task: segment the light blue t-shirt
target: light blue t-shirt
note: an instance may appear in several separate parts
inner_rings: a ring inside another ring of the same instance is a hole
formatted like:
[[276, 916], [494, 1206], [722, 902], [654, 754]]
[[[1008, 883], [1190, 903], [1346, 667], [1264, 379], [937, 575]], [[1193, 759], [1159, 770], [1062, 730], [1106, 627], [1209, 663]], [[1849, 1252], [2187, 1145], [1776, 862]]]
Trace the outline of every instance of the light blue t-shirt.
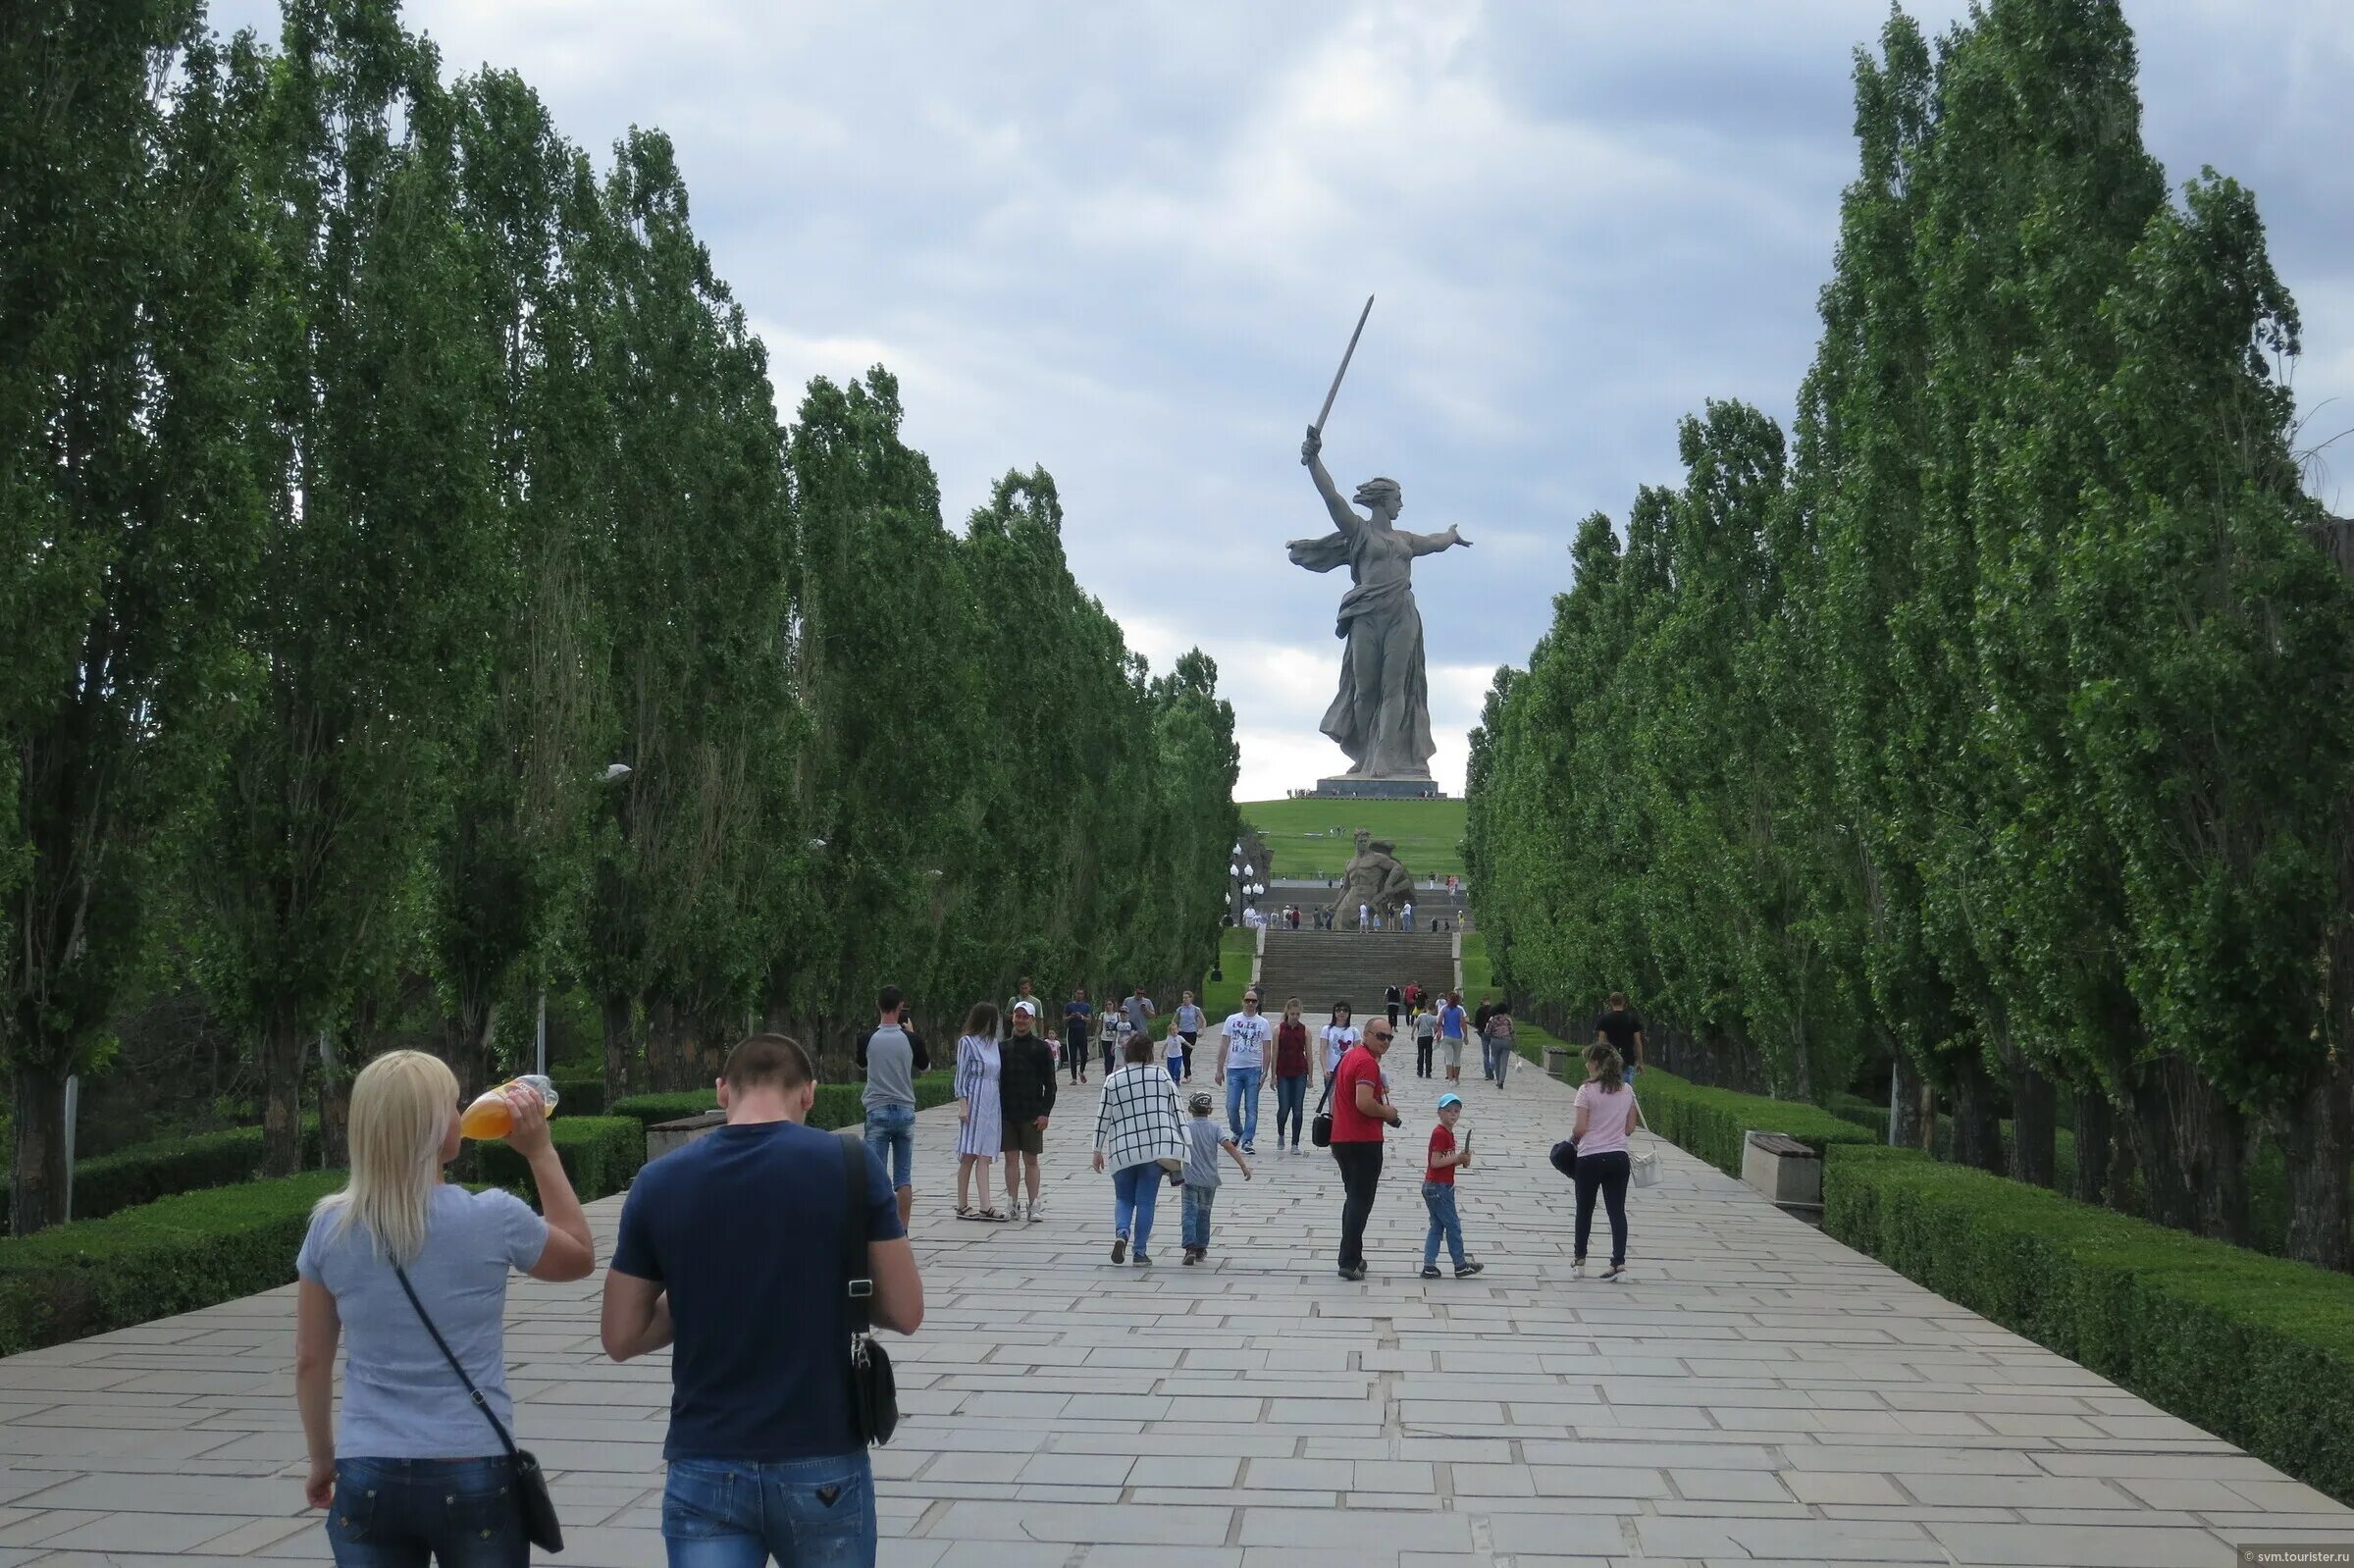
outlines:
[[[315, 1216], [295, 1263], [299, 1278], [322, 1284], [335, 1299], [343, 1333], [346, 1368], [335, 1448], [344, 1458], [467, 1458], [503, 1454], [500, 1444], [417, 1316], [390, 1263], [358, 1225], [335, 1236], [336, 1212]], [[513, 1432], [512, 1402], [505, 1385], [502, 1321], [508, 1275], [536, 1265], [548, 1240], [548, 1224], [517, 1196], [497, 1188], [478, 1193], [445, 1183], [430, 1198], [426, 1242], [406, 1273], [427, 1312], [500, 1422]]]

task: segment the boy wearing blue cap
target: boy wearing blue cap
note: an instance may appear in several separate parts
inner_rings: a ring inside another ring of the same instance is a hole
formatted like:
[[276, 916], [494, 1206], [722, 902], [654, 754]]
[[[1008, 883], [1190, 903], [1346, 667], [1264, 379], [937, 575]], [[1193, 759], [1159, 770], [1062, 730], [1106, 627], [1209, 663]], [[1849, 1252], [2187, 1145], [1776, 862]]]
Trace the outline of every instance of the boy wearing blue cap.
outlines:
[[1431, 1217], [1421, 1277], [1431, 1281], [1441, 1277], [1436, 1261], [1442, 1236], [1446, 1243], [1457, 1279], [1482, 1273], [1484, 1266], [1467, 1255], [1456, 1206], [1455, 1177], [1458, 1170], [1467, 1165], [1472, 1155], [1468, 1131], [1458, 1145], [1454, 1130], [1460, 1117], [1462, 1100], [1452, 1092], [1441, 1095], [1438, 1102], [1438, 1123], [1431, 1136], [1422, 1193]]

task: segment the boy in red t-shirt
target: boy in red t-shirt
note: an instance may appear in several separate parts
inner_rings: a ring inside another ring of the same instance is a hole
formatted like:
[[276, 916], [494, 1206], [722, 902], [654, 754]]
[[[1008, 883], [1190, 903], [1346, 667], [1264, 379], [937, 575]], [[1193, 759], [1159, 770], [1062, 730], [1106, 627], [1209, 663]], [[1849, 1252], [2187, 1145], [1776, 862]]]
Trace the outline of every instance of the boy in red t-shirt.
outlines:
[[1420, 1278], [1431, 1280], [1441, 1278], [1436, 1261], [1442, 1236], [1445, 1240], [1457, 1279], [1481, 1273], [1484, 1266], [1467, 1255], [1456, 1206], [1455, 1174], [1471, 1160], [1471, 1144], [1467, 1130], [1458, 1144], [1455, 1131], [1463, 1103], [1458, 1095], [1446, 1092], [1438, 1101], [1438, 1124], [1431, 1134], [1426, 1173], [1422, 1191], [1431, 1219], [1425, 1245], [1425, 1259]]

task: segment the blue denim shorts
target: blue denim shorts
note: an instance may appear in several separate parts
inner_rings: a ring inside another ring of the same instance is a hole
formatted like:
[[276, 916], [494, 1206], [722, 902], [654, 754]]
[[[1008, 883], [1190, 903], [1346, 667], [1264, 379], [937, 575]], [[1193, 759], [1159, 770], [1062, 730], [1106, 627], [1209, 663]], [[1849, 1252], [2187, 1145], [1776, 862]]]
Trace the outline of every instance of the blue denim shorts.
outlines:
[[869, 1107], [865, 1114], [863, 1139], [866, 1146], [888, 1170], [894, 1188], [911, 1188], [915, 1116], [915, 1108], [896, 1105]]

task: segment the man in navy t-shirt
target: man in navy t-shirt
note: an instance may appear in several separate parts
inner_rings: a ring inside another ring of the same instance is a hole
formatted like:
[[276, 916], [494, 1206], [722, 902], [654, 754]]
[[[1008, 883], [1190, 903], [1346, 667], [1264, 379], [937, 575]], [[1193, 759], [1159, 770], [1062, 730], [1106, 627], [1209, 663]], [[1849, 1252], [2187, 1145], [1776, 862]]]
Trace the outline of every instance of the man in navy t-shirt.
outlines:
[[[783, 1561], [873, 1561], [877, 1528], [870, 1464], [851, 1411], [843, 1228], [848, 1211], [844, 1139], [805, 1126], [816, 1090], [810, 1059], [799, 1043], [779, 1035], [754, 1035], [734, 1048], [717, 1090], [728, 1124], [644, 1168], [625, 1202], [603, 1297], [602, 1342], [616, 1362], [672, 1345], [673, 1398], [666, 1445], [665, 1539], [673, 1542], [733, 1539]], [[912, 1334], [923, 1319], [921, 1284], [887, 1174], [863, 1148], [865, 1180], [859, 1201], [873, 1326]]]

